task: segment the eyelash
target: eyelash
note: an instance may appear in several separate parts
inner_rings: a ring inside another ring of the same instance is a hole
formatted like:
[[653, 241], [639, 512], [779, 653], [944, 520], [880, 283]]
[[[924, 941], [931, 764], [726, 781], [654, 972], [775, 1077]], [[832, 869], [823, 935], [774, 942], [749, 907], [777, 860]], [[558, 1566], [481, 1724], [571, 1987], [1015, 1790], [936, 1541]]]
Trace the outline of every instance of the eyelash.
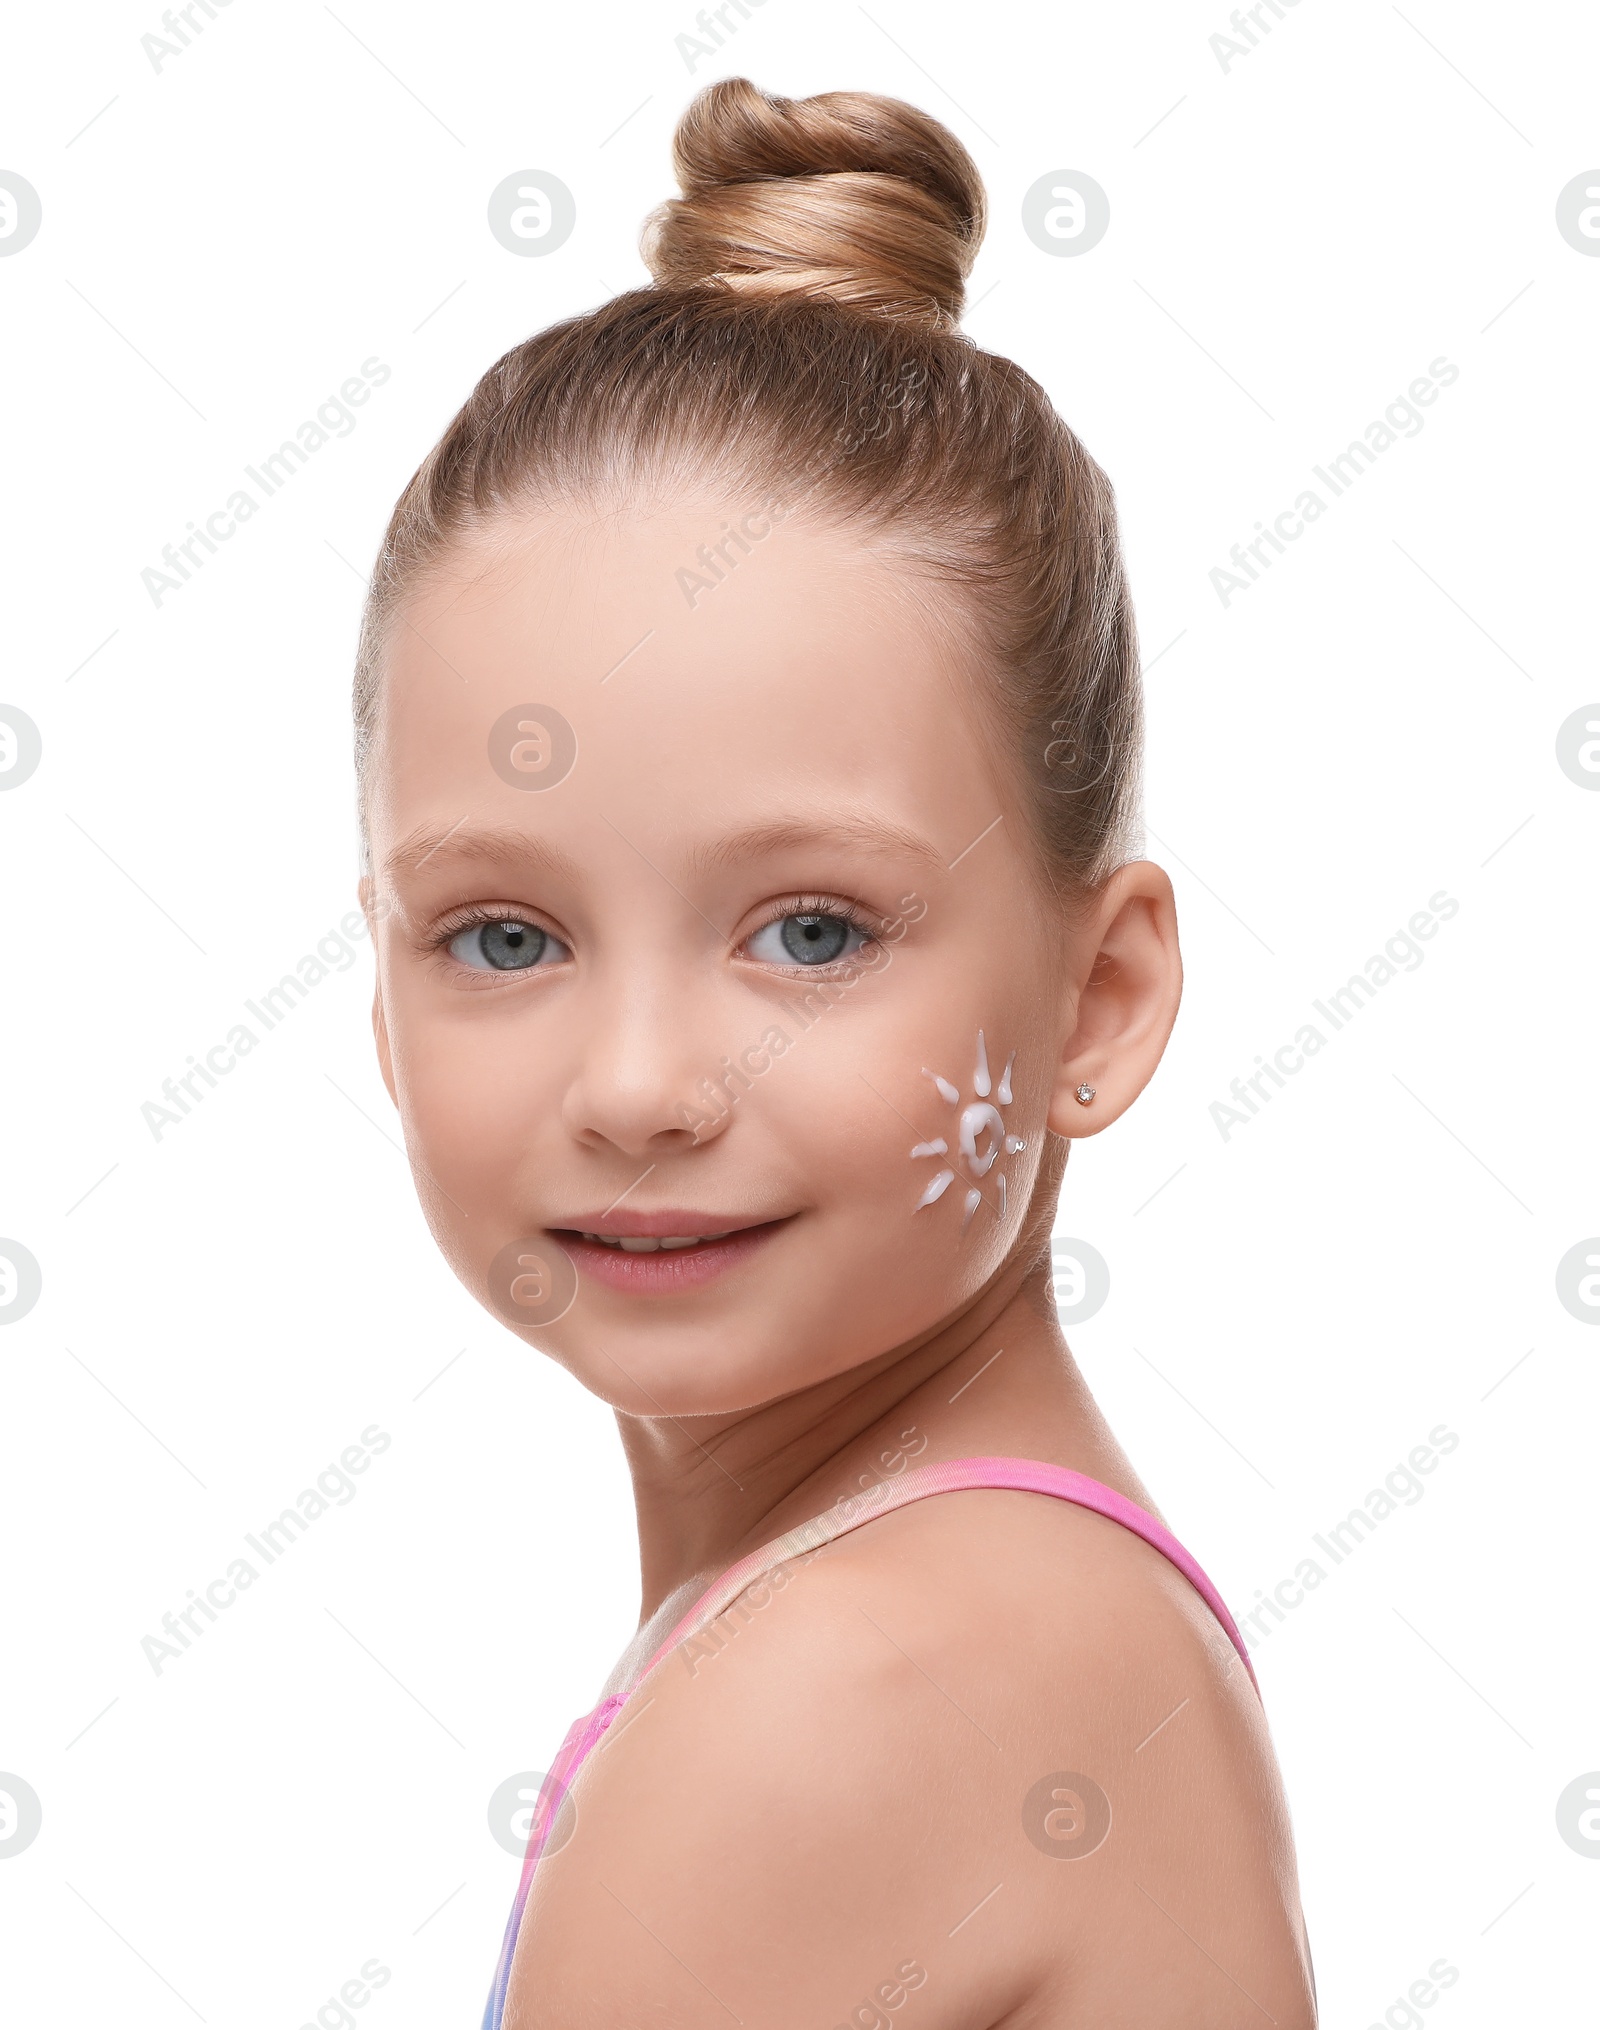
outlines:
[[525, 905], [506, 905], [502, 907], [470, 905], [450, 913], [425, 939], [425, 949], [432, 954], [442, 953], [461, 932], [482, 925], [511, 921], [528, 922], [549, 936], [554, 937]]
[[[775, 907], [741, 942], [746, 945], [768, 927], [791, 916], [813, 914], [828, 916], [844, 922], [860, 934], [865, 943], [876, 942], [879, 933], [877, 926], [858, 904], [833, 897], [814, 894], [802, 894], [789, 897]], [[841, 959], [807, 969], [823, 973], [846, 961]]]
[[[814, 914], [830, 916], [845, 922], [868, 942], [877, 940], [877, 928], [860, 906], [836, 897], [801, 893], [784, 899], [740, 942], [744, 945], [772, 924], [794, 915]], [[544, 930], [524, 904], [493, 907], [469, 905], [451, 913], [426, 937], [426, 949], [434, 956], [444, 951], [462, 931], [481, 925], [511, 920], [527, 921]], [[829, 968], [821, 966], [814, 969], [822, 972]]]

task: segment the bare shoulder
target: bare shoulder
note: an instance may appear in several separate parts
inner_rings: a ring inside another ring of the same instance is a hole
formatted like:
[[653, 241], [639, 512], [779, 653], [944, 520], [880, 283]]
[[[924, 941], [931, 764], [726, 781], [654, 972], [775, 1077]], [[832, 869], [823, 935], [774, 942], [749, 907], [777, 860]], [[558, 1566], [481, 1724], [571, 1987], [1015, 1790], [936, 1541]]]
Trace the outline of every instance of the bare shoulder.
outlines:
[[878, 2030], [1138, 2022], [1147, 2030], [1222, 2030], [1261, 2014], [1292, 2030], [1314, 2022], [1286, 1813], [1259, 1701], [1227, 1638], [1183, 1576], [1129, 1532], [1060, 1501], [985, 1489], [919, 1502], [864, 1526], [807, 1561], [782, 1567], [655, 1671], [580, 1775], [572, 1836], [540, 1867], [519, 1943], [506, 2030], [541, 2024], [857, 2024]]

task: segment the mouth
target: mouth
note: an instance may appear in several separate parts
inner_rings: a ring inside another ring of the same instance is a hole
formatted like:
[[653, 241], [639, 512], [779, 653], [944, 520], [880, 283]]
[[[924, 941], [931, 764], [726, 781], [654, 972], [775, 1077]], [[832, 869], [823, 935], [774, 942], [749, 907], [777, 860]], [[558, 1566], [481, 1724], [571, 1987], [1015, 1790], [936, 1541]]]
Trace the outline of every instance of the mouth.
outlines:
[[753, 1223], [739, 1216], [669, 1210], [663, 1212], [606, 1214], [550, 1229], [585, 1277], [609, 1287], [637, 1295], [666, 1295], [700, 1288], [747, 1262], [797, 1215]]

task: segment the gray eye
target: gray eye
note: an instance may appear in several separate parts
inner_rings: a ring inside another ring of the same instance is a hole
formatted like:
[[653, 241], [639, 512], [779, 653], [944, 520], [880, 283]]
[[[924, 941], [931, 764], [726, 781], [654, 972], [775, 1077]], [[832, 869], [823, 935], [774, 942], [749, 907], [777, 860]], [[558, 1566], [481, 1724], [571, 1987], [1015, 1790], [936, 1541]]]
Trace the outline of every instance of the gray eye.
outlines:
[[767, 963], [813, 966], [834, 962], [848, 951], [858, 950], [865, 941], [863, 933], [843, 917], [821, 913], [801, 913], [784, 917], [763, 928], [750, 942], [751, 955]]
[[567, 956], [565, 947], [538, 926], [512, 918], [471, 925], [450, 940], [449, 950], [460, 962], [479, 970], [513, 971], [530, 969], [544, 960], [548, 962]]

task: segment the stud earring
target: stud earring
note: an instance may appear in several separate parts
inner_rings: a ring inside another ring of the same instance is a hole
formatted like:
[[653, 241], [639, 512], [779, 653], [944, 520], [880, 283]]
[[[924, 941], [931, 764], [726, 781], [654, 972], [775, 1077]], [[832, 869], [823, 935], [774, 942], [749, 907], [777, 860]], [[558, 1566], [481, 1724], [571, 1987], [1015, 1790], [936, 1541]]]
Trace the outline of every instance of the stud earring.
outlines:
[[1086, 1083], [1080, 1083], [1075, 1090], [1075, 1097], [1079, 1103], [1086, 1106], [1090, 1104], [1095, 1096], [1096, 1088]]

